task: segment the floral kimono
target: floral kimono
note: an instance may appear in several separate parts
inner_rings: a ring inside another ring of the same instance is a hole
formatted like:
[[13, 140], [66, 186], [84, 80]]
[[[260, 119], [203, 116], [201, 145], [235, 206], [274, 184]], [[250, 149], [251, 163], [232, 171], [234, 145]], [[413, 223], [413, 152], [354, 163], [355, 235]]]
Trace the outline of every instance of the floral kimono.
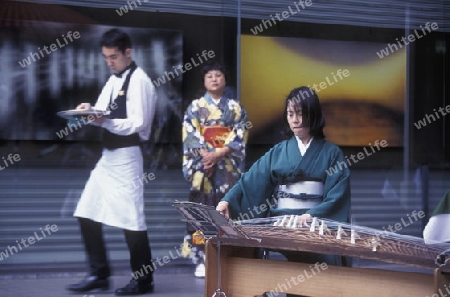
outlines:
[[[225, 193], [231, 188], [240, 177], [245, 168], [245, 149], [248, 132], [246, 127], [247, 121], [247, 114], [244, 108], [235, 100], [224, 97], [216, 104], [207, 92], [202, 98], [194, 100], [187, 109], [184, 117], [182, 133], [183, 147], [183, 173], [186, 180], [191, 183], [191, 192], [205, 193], [204, 197], [210, 197], [204, 201], [194, 201], [213, 206], [216, 206]], [[227, 145], [232, 150], [229, 154], [221, 159], [215, 166], [215, 170], [212, 176], [208, 178], [204, 171], [200, 151], [203, 148], [209, 151], [214, 151]]]

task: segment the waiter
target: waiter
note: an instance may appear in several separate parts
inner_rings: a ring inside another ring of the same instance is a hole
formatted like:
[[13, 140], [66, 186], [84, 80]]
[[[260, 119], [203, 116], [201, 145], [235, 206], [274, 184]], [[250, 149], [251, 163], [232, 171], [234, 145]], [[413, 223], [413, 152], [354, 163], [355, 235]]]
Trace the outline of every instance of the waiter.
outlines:
[[[154, 86], [145, 72], [131, 58], [132, 48], [130, 37], [124, 32], [118, 29], [112, 29], [103, 34], [100, 44], [105, 61], [114, 73], [107, 82], [98, 98], [95, 109], [111, 111], [109, 118], [97, 117], [92, 124], [103, 128], [103, 147], [102, 156], [91, 173], [74, 214], [78, 219], [90, 267], [90, 271], [87, 277], [79, 283], [68, 286], [67, 290], [74, 292], [87, 292], [93, 290], [107, 290], [109, 286], [110, 267], [104, 242], [102, 228], [103, 224], [123, 229], [130, 255], [130, 263], [133, 275], [129, 284], [115, 291], [116, 295], [134, 295], [154, 292], [153, 276], [151, 272], [135, 279], [136, 273], [144, 267], [151, 267], [151, 251], [147, 234], [147, 229], [144, 212], [143, 190], [143, 157], [139, 144], [149, 139], [155, 111], [156, 99]], [[82, 103], [76, 109], [91, 109], [90, 103]]]

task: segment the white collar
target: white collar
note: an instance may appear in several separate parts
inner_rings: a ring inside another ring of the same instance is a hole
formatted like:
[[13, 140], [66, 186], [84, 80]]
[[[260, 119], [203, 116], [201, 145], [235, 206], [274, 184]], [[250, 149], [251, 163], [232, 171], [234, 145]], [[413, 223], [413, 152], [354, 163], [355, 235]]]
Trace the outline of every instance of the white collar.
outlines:
[[306, 153], [306, 151], [309, 147], [313, 139], [313, 137], [311, 137], [311, 138], [307, 144], [305, 146], [299, 137], [297, 136], [295, 136], [298, 144], [298, 147], [302, 156]]
[[119, 73], [114, 73], [112, 74], [115, 78], [122, 79], [122, 80], [126, 78], [131, 69], [131, 65], [126, 68], [126, 69]]

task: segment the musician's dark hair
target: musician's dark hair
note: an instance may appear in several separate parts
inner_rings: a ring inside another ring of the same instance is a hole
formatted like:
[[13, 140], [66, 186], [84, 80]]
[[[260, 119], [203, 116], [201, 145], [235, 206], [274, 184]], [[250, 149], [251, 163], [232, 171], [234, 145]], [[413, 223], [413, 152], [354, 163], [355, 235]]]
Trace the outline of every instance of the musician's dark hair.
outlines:
[[289, 126], [287, 119], [287, 110], [290, 103], [294, 104], [294, 109], [297, 110], [302, 109], [302, 127], [306, 127], [310, 129], [310, 136], [316, 137], [325, 138], [323, 130], [325, 126], [325, 121], [319, 99], [316, 93], [312, 89], [308, 87], [303, 86], [293, 89], [286, 98], [283, 119], [284, 128], [282, 134], [290, 138], [294, 135], [292, 131]]
[[217, 62], [211, 61], [209, 61], [205, 63], [205, 64], [202, 68], [201, 74], [202, 72], [201, 80], [202, 78], [202, 83], [204, 82], [204, 78], [206, 74], [210, 71], [215, 70], [222, 72], [225, 78], [225, 82], [227, 82], [227, 78], [228, 74], [226, 67], [222, 64]]
[[113, 28], [104, 33], [101, 38], [100, 42], [100, 46], [110, 48], [117, 47], [120, 52], [125, 53], [126, 48], [132, 48], [132, 45], [130, 36], [125, 32], [119, 29], [115, 28]]

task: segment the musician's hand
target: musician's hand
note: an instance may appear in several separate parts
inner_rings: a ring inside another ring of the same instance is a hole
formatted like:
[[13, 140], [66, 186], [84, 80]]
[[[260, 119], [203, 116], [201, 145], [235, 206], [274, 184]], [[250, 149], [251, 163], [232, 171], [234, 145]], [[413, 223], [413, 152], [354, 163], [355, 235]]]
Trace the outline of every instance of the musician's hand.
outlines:
[[87, 110], [91, 109], [91, 104], [89, 103], [82, 103], [75, 108], [78, 110]]
[[217, 206], [216, 209], [216, 210], [220, 212], [220, 214], [221, 214], [227, 218], [229, 218], [229, 208], [228, 210], [229, 203], [225, 201], [220, 201]]
[[308, 221], [309, 222], [311, 221], [313, 217], [309, 214], [304, 214], [298, 217], [297, 226], [300, 227], [304, 227], [302, 226], [309, 227]]

